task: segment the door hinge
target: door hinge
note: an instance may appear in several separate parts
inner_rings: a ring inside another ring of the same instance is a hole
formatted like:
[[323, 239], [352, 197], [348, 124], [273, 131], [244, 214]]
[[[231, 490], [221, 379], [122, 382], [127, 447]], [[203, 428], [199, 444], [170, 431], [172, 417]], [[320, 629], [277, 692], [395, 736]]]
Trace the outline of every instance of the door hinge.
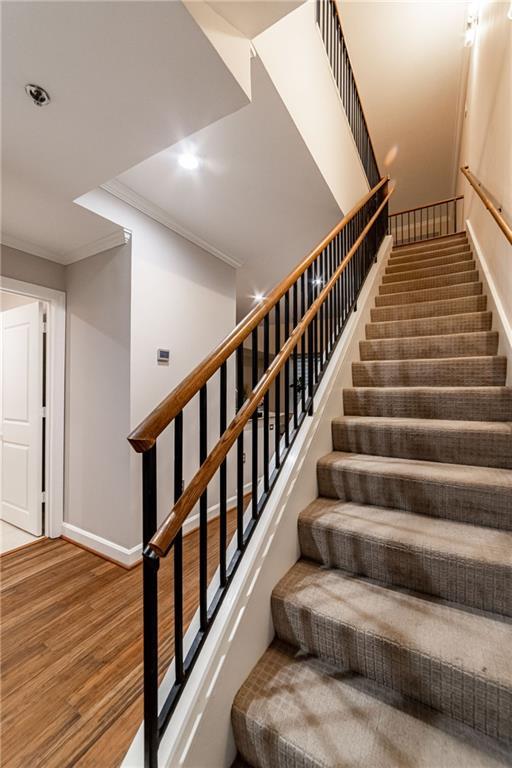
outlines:
[[45, 333], [47, 332], [47, 323], [48, 322], [44, 321], [42, 323], [42, 332]]
[[46, 503], [47, 499], [47, 495], [46, 491], [43, 491], [41, 494], [41, 501], [42, 503]]
[[44, 418], [46, 418], [47, 414], [47, 411], [46, 406], [42, 406], [41, 411], [41, 416]]

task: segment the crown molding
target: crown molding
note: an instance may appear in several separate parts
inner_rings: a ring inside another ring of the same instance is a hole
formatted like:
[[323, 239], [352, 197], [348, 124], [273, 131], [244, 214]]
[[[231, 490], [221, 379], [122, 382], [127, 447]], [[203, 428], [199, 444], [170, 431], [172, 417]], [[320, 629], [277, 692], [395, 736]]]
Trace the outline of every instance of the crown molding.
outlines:
[[112, 248], [126, 244], [129, 240], [131, 236], [131, 231], [121, 228], [107, 235], [85, 244], [76, 249], [65, 254], [66, 263], [72, 263], [103, 252]]
[[2, 232], [0, 234], [0, 240], [1, 244], [45, 259], [59, 263], [62, 263], [62, 256], [41, 247], [27, 240], [9, 235], [8, 233]]
[[174, 232], [219, 259], [233, 267], [237, 268], [241, 266], [242, 262], [224, 253], [209, 243], [175, 222], [166, 211], [117, 180], [113, 180], [101, 185], [101, 188]]

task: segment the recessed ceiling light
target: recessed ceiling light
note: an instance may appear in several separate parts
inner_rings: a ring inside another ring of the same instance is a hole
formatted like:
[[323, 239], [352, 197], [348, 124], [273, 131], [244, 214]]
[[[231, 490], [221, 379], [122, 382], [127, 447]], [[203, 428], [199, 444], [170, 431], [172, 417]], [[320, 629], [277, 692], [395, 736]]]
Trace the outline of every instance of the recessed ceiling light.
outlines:
[[178, 156], [178, 161], [181, 167], [188, 170], [196, 170], [199, 166], [199, 158], [193, 154], [189, 153], [184, 153]]
[[264, 299], [264, 294], [259, 292], [258, 292], [254, 294], [252, 298], [256, 301], [254, 302], [261, 303]]
[[25, 90], [27, 94], [32, 100], [35, 105], [40, 107], [45, 105], [49, 103], [51, 99], [49, 93], [42, 87], [38, 85], [29, 83], [25, 85]]

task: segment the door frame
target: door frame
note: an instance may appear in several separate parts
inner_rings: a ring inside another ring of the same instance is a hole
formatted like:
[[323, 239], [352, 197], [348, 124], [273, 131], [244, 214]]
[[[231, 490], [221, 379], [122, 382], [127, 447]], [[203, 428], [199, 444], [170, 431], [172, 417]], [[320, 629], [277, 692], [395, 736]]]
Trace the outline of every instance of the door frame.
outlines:
[[46, 492], [45, 517], [43, 535], [52, 538], [61, 536], [64, 511], [64, 436], [65, 414], [65, 354], [66, 332], [66, 294], [62, 291], [53, 289], [1, 276], [0, 281], [0, 288], [15, 293], [48, 303], [47, 322], [47, 358], [46, 373], [47, 399], [45, 488]]

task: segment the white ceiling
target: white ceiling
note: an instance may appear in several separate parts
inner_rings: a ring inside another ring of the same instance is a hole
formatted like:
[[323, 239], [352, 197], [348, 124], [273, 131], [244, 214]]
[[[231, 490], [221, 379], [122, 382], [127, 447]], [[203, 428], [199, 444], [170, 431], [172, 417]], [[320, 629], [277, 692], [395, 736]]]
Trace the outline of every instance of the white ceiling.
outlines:
[[[72, 203], [76, 197], [204, 126], [248, 103], [247, 97], [181, 2], [35, 2], [2, 3], [2, 234], [12, 241], [37, 244], [41, 254], [65, 263], [75, 258], [72, 252], [115, 232], [119, 228]], [[33, 106], [23, 89], [27, 82], [37, 82], [49, 91], [53, 101], [43, 109]]]
[[398, 183], [392, 202], [392, 210], [401, 210], [451, 196], [455, 193], [455, 176], [458, 157], [458, 138], [462, 107], [460, 98], [467, 49], [463, 48], [465, 18], [467, 7], [466, 2], [363, 2], [354, 0], [340, 4], [344, 32], [381, 173], [389, 173]]
[[[158, 154], [119, 176], [116, 180], [162, 210], [174, 221], [229, 257], [243, 263], [237, 274], [238, 311], [241, 316], [253, 305], [252, 295], [257, 291], [265, 292], [275, 285], [306, 253], [318, 243], [340, 217], [340, 210], [260, 60], [252, 59], [252, 102], [242, 109], [203, 129], [188, 139]], [[178, 166], [177, 157], [181, 152], [191, 150], [201, 158], [201, 166], [196, 172], [186, 172]]]
[[295, 8], [302, 4], [306, 0], [207, 0], [208, 4], [220, 15], [246, 36], [252, 39]]

